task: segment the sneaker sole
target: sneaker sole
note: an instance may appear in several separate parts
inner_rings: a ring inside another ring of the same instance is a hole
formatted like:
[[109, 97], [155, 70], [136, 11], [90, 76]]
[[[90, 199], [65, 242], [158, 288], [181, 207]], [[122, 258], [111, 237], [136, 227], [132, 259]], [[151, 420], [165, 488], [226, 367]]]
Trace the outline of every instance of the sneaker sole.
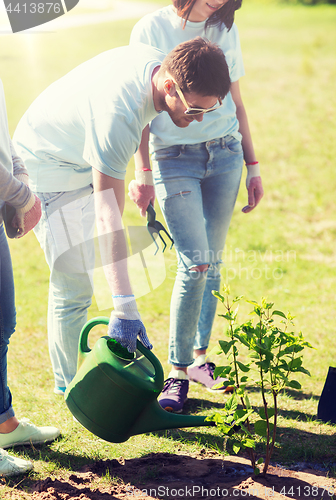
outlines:
[[167, 406], [168, 407], [162, 407], [164, 410], [170, 413], [181, 413], [183, 410], [183, 408], [179, 410], [175, 410], [171, 407]]
[[17, 446], [36, 445], [42, 444], [54, 441], [56, 439], [60, 436], [60, 432], [57, 436], [45, 440], [35, 441], [29, 440], [18, 442], [13, 443], [5, 445], [1, 445], [2, 449], [5, 449]]

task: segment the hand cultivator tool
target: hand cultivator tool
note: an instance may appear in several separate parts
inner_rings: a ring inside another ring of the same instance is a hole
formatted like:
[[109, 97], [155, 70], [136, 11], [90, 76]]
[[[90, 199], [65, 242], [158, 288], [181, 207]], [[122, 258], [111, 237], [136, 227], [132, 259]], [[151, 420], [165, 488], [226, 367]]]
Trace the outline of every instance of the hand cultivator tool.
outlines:
[[155, 239], [154, 235], [157, 234], [161, 240], [163, 244], [163, 252], [166, 250], [167, 245], [160, 233], [162, 230], [167, 236], [171, 242], [170, 250], [173, 246], [174, 242], [170, 235], [164, 227], [160, 222], [156, 220], [156, 213], [151, 203], [147, 208], [147, 227], [150, 234], [156, 246], [156, 250], [154, 254], [155, 255], [159, 249], [159, 247]]

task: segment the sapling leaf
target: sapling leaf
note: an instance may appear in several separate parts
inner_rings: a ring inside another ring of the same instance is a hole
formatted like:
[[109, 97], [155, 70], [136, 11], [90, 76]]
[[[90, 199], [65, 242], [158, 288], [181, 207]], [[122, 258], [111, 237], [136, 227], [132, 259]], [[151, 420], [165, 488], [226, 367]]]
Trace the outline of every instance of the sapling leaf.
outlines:
[[301, 389], [301, 385], [298, 381], [292, 380], [286, 383], [287, 388], [288, 387], [290, 387], [296, 389]]
[[306, 369], [302, 367], [300, 367], [297, 371], [305, 374], [309, 376], [311, 376], [310, 372]]
[[246, 438], [242, 440], [242, 442], [244, 446], [244, 447], [249, 448], [255, 448], [255, 440], [247, 438]]
[[219, 300], [223, 303], [225, 299], [226, 298], [222, 296], [218, 291], [212, 290], [212, 294]]
[[275, 315], [280, 316], [286, 319], [287, 319], [286, 315], [281, 311], [277, 310], [275, 310], [272, 312], [272, 316]]
[[[263, 437], [267, 437], [267, 422], [264, 420], [259, 420], [254, 423], [254, 429], [255, 433]], [[274, 424], [270, 423], [269, 422], [269, 426], [270, 432], [273, 432]]]
[[[265, 409], [263, 406], [259, 411], [259, 415], [261, 419], [266, 420], [266, 414]], [[275, 414], [275, 412], [274, 408], [267, 408], [268, 419], [274, 416]]]
[[227, 341], [219, 340], [219, 343], [222, 350], [225, 354], [227, 354], [233, 345], [234, 345], [236, 341], [235, 340], [229, 341]]
[[246, 299], [246, 302], [254, 305], [258, 305], [259, 304], [255, 301]]
[[260, 457], [256, 463], [259, 465], [264, 463], [264, 461], [262, 457], [261, 458]]
[[249, 366], [246, 365], [237, 360], [237, 364], [242, 372], [246, 373], [250, 371], [250, 370]]
[[233, 448], [233, 452], [236, 454], [238, 454], [241, 448], [241, 444], [239, 442], [235, 442], [235, 444], [234, 442], [232, 446]]
[[258, 467], [255, 467], [254, 472], [254, 473], [256, 476], [260, 474], [260, 471]]
[[214, 379], [215, 379], [220, 376], [225, 376], [230, 373], [231, 369], [231, 366], [216, 366], [215, 370], [214, 371]]
[[254, 412], [254, 410], [252, 409], [247, 410], [241, 409], [242, 410], [237, 410], [234, 414], [235, 424], [238, 425], [239, 425], [245, 422]]
[[234, 303], [238, 302], [243, 299], [244, 296], [242, 295], [240, 296], [235, 297], [232, 301]]
[[229, 412], [233, 412], [236, 410], [238, 405], [237, 400], [235, 393], [233, 393], [230, 397], [225, 404], [225, 409]]

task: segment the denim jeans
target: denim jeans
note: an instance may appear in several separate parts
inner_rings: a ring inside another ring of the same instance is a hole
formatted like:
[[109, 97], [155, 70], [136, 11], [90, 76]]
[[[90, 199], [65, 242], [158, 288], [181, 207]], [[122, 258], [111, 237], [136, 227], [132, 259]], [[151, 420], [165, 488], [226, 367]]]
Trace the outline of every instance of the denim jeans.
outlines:
[[12, 396], [7, 384], [7, 356], [9, 340], [15, 330], [16, 322], [16, 316], [14, 292], [14, 285], [12, 265], [10, 253], [3, 225], [0, 223], [0, 424], [5, 422], [10, 418], [14, 416], [14, 411], [12, 407]]
[[[230, 135], [222, 138], [194, 145], [173, 146], [156, 151], [152, 157], [153, 173], [156, 195], [169, 230], [174, 240], [178, 262], [177, 273], [172, 294], [170, 312], [169, 363], [175, 366], [186, 367], [193, 363], [193, 349], [206, 349], [209, 343], [218, 300], [212, 295], [211, 291], [220, 289], [220, 270], [222, 254], [240, 183], [243, 161], [241, 142]], [[192, 269], [203, 264], [209, 265], [208, 270], [204, 272], [197, 272]]]
[[37, 193], [42, 205], [42, 217], [34, 231], [43, 250], [50, 270], [50, 276], [48, 306], [48, 339], [49, 351], [55, 379], [55, 386], [63, 388], [69, 384], [76, 373], [79, 336], [82, 328], [87, 320], [87, 311], [91, 304], [93, 291], [92, 274], [94, 267], [94, 247], [93, 240], [95, 219], [93, 189], [91, 185], [74, 191], [47, 193]]

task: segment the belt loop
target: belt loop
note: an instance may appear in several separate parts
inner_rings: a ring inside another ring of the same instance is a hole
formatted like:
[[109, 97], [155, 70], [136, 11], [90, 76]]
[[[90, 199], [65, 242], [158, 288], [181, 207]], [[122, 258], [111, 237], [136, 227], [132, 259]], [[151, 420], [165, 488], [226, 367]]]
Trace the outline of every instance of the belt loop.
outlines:
[[183, 153], [185, 152], [185, 144], [182, 144], [181, 147], [181, 151], [180, 149], [181, 153]]
[[226, 148], [225, 147], [225, 137], [222, 137], [220, 140], [222, 149]]

